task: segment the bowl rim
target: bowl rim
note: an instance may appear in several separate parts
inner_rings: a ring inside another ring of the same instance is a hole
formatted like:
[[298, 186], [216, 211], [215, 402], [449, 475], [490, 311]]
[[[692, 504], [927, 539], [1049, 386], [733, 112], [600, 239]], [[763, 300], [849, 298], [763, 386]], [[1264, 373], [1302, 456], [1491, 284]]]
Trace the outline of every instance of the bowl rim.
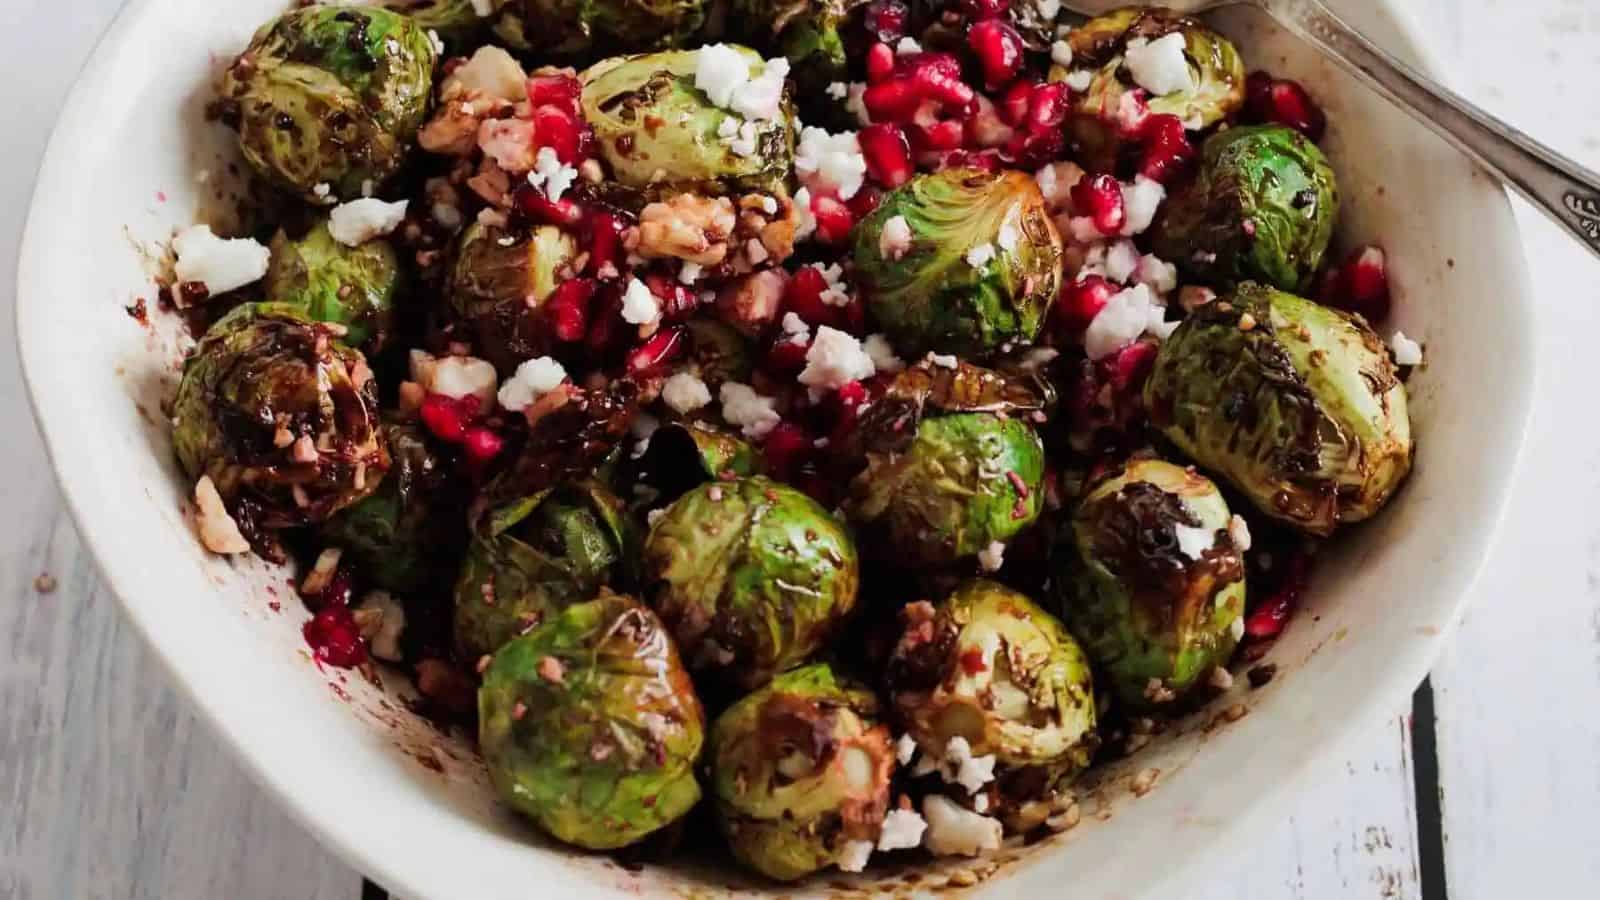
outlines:
[[[17, 351], [29, 404], [65, 505], [101, 579], [178, 690], [222, 738], [253, 782], [265, 789], [292, 818], [343, 860], [390, 889], [418, 898], [443, 895], [445, 881], [428, 875], [437, 862], [411, 863], [390, 853], [390, 842], [370, 837], [354, 824], [326, 812], [296, 784], [295, 774], [249, 737], [260, 728], [248, 724], [248, 711], [201, 687], [178, 642], [164, 638], [156, 607], [121, 587], [131, 569], [115, 548], [116, 535], [93, 519], [95, 497], [64, 474], [89, 456], [70, 439], [75, 423], [55, 414], [65, 386], [48, 378], [38, 334], [43, 330], [49, 299], [38, 258], [53, 194], [72, 174], [73, 136], [92, 132], [96, 88], [115, 74], [115, 63], [146, 16], [162, 0], [127, 0], [104, 30], [79, 69], [41, 157], [19, 245], [15, 313]], [[1526, 435], [1537, 378], [1534, 336], [1532, 326], [1513, 336], [1519, 345], [1512, 357], [1530, 362], [1507, 373], [1507, 392], [1521, 412], [1518, 420], [1506, 423], [1508, 468], [1489, 492], [1492, 519], [1476, 531], [1476, 550], [1457, 571], [1454, 606], [1438, 631], [1387, 667], [1377, 686], [1354, 711], [1326, 728], [1329, 739], [1311, 752], [1283, 764], [1278, 790], [1262, 794], [1202, 840], [1209, 848], [1240, 843], [1284, 808], [1313, 769], [1341, 750], [1375, 713], [1406, 698], [1426, 675], [1459, 622], [1503, 524], [1513, 483], [1526, 455]], [[1509, 280], [1520, 288], [1514, 298], [1531, 318], [1534, 306], [1522, 239], [1503, 188], [1498, 188], [1493, 220], [1485, 222]], [[1380, 10], [1398, 25], [1391, 44], [1419, 61], [1421, 70], [1439, 77], [1450, 69], [1426, 41], [1414, 16], [1401, 0], [1379, 0]], [[1188, 866], [1156, 874], [1140, 889], [1156, 890], [1179, 883]], [[1328, 0], [1336, 8], [1354, 0]]]

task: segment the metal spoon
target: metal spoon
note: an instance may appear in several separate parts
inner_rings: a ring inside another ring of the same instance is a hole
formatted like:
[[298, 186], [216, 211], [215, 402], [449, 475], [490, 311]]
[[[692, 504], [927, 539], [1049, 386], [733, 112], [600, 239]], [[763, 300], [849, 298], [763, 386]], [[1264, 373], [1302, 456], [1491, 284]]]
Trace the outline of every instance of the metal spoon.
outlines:
[[[1556, 152], [1486, 112], [1381, 49], [1336, 16], [1318, 0], [1166, 0], [1162, 5], [1190, 15], [1225, 6], [1248, 5], [1261, 9], [1286, 28], [1316, 46], [1364, 82], [1422, 122], [1571, 231], [1589, 249], [1600, 256], [1600, 175]], [[1064, 7], [1091, 17], [1128, 6], [1127, 0], [1067, 0]]]

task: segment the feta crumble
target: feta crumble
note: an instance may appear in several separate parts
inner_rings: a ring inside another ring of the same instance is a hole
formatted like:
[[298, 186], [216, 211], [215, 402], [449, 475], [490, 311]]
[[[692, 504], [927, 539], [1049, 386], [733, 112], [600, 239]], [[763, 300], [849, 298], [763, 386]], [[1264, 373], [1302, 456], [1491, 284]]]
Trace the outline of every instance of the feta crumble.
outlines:
[[216, 295], [232, 291], [261, 279], [266, 274], [270, 261], [270, 250], [253, 239], [225, 239], [217, 237], [208, 225], [195, 225], [178, 234], [171, 244], [177, 258], [174, 274], [180, 282], [199, 282], [205, 286], [209, 294]]
[[764, 438], [781, 420], [775, 408], [775, 399], [758, 394], [750, 385], [729, 381], [720, 386], [719, 393], [722, 417], [731, 425], [740, 427], [744, 436], [753, 440]]
[[796, 342], [809, 341], [810, 326], [794, 312], [784, 313], [780, 326], [785, 335], [791, 340]]
[[567, 373], [560, 363], [549, 357], [539, 357], [520, 364], [512, 377], [501, 386], [498, 393], [498, 399], [501, 407], [514, 412], [521, 411], [540, 397], [556, 389], [567, 380]]
[[959, 365], [959, 358], [952, 354], [938, 354], [930, 353], [927, 358], [928, 362], [936, 366], [949, 369], [956, 369]]
[[902, 259], [911, 248], [912, 234], [909, 224], [903, 215], [897, 215], [890, 218], [883, 226], [880, 232], [879, 245], [880, 254], [885, 258], [896, 261]]
[[1136, 83], [1156, 96], [1160, 96], [1193, 89], [1194, 82], [1186, 54], [1186, 37], [1180, 32], [1172, 32], [1153, 41], [1138, 36], [1127, 42], [1124, 60], [1127, 68]]
[[1391, 337], [1390, 344], [1396, 364], [1402, 366], [1417, 366], [1423, 362], [1423, 349], [1420, 343], [1408, 337], [1402, 332], [1397, 330]]
[[922, 52], [923, 49], [918, 41], [908, 36], [909, 37], [902, 37], [895, 46], [895, 51], [897, 55], [907, 55]]
[[1003, 828], [998, 820], [966, 810], [942, 795], [932, 794], [923, 799], [922, 814], [926, 824], [926, 831], [923, 837], [923, 846], [936, 856], [966, 855], [977, 856], [1000, 847]]
[[710, 404], [712, 399], [709, 389], [702, 379], [689, 372], [679, 372], [668, 378], [663, 385], [660, 396], [667, 406], [680, 414], [685, 415]]
[[845, 82], [835, 81], [828, 84], [825, 89], [826, 96], [836, 100], [841, 100], [847, 97], [849, 91], [849, 87]]
[[1216, 530], [1179, 524], [1175, 526], [1175, 533], [1180, 552], [1185, 556], [1193, 560], [1198, 560], [1202, 558], [1204, 552], [1213, 548], [1216, 540]]
[[510, 53], [498, 46], [486, 45], [477, 50], [470, 58], [447, 76], [441, 88], [441, 96], [477, 94], [482, 97], [515, 102], [527, 99], [526, 86], [527, 76], [522, 66]]
[[547, 197], [553, 201], [560, 200], [563, 195], [579, 177], [577, 170], [561, 162], [553, 148], [541, 147], [536, 156], [533, 170], [527, 175], [528, 182], [536, 188], [542, 188]]
[[911, 734], [907, 733], [901, 735], [896, 744], [896, 758], [899, 764], [903, 766], [909, 764], [915, 756], [918, 746]]
[[997, 760], [993, 754], [973, 757], [969, 743], [965, 737], [957, 736], [950, 739], [946, 746], [944, 762], [941, 768], [941, 775], [947, 783], [959, 784], [969, 794], [974, 794], [987, 783], [994, 780], [994, 769]]
[[696, 54], [694, 84], [697, 89], [705, 93], [714, 105], [723, 108], [729, 108], [736, 90], [750, 80], [750, 68], [748, 58], [729, 45], [719, 43], [702, 46]]
[[252, 549], [239, 529], [237, 523], [227, 511], [222, 499], [209, 475], [200, 477], [194, 488], [194, 497], [196, 505], [196, 525], [202, 544], [213, 553], [229, 555], [247, 553]]
[[876, 371], [872, 358], [865, 352], [860, 342], [850, 334], [827, 326], [821, 326], [806, 355], [807, 364], [796, 380], [807, 387], [837, 389], [850, 382], [870, 378]]
[[992, 573], [1000, 570], [1003, 566], [1005, 546], [1002, 542], [994, 541], [978, 552], [977, 558], [981, 569], [987, 573]]
[[1164, 309], [1155, 303], [1150, 289], [1144, 285], [1136, 285], [1113, 295], [1091, 322], [1084, 334], [1085, 351], [1091, 360], [1099, 360], [1114, 353], [1136, 340], [1156, 317], [1164, 314]]
[[1088, 90], [1092, 83], [1095, 73], [1091, 70], [1073, 70], [1064, 81], [1073, 92], [1082, 93]]
[[1125, 222], [1122, 232], [1123, 236], [1134, 236], [1142, 233], [1150, 227], [1162, 202], [1166, 196], [1165, 187], [1160, 183], [1141, 174], [1136, 176], [1134, 182], [1122, 184], [1125, 212]]
[[1050, 57], [1052, 62], [1063, 67], [1070, 67], [1073, 61], [1073, 51], [1070, 43], [1064, 40], [1056, 40], [1050, 46]]
[[498, 4], [497, 0], [471, 0], [471, 7], [474, 13], [480, 18], [485, 18], [494, 14]]
[[896, 355], [893, 347], [885, 335], [880, 333], [876, 333], [868, 336], [863, 343], [863, 349], [872, 360], [875, 368], [878, 372], [893, 373], [901, 371], [906, 367], [904, 361]]
[[896, 808], [890, 810], [884, 818], [877, 844], [877, 851], [891, 851], [901, 849], [912, 849], [918, 847], [921, 843], [928, 824], [923, 817], [913, 810]]
[[1241, 552], [1248, 551], [1252, 544], [1252, 537], [1246, 521], [1242, 516], [1235, 514], [1231, 517], [1228, 527], [1228, 533], [1236, 548]]
[[790, 68], [789, 60], [780, 56], [763, 62], [761, 75], [747, 81], [736, 88], [731, 99], [730, 108], [750, 119], [761, 121], [771, 121], [779, 117], [783, 91]]
[[797, 176], [809, 187], [824, 193], [835, 192], [841, 201], [851, 199], [862, 187], [867, 169], [856, 132], [850, 131], [832, 134], [821, 128], [806, 126], [803, 130], [795, 151], [794, 165]]
[[793, 200], [797, 220], [794, 241], [798, 243], [812, 236], [816, 228], [816, 223], [811, 204], [812, 199], [809, 189], [803, 186], [796, 191]]
[[988, 265], [995, 257], [995, 250], [992, 244], [984, 243], [971, 248], [965, 256], [966, 262], [974, 268], [982, 268]]
[[428, 393], [458, 399], [473, 395], [485, 409], [494, 402], [498, 383], [498, 377], [494, 366], [485, 360], [473, 357], [451, 356], [436, 358], [423, 351], [413, 349], [410, 354], [410, 368], [412, 379]]
[[404, 221], [409, 201], [403, 200], [391, 203], [371, 198], [363, 198], [338, 205], [331, 212], [328, 226], [330, 235], [337, 241], [347, 246], [356, 247], [376, 238], [390, 234]]
[[1168, 294], [1178, 287], [1178, 271], [1176, 266], [1163, 260], [1152, 254], [1145, 254], [1140, 257], [1133, 277], [1136, 282], [1147, 286], [1157, 294]]
[[998, 231], [996, 241], [1000, 249], [1009, 252], [1015, 250], [1021, 237], [1020, 223], [1021, 211], [1021, 204], [1014, 204], [1007, 212]]
[[1233, 640], [1237, 641], [1243, 638], [1245, 631], [1245, 625], [1242, 617], [1233, 620], [1230, 624], [1229, 629], [1230, 635]]
[[874, 847], [873, 842], [860, 840], [852, 840], [844, 843], [836, 856], [836, 865], [841, 871], [849, 873], [857, 873], [865, 870]]
[[686, 261], [683, 262], [678, 275], [678, 281], [682, 284], [687, 286], [692, 285], [702, 276], [702, 266], [694, 262]]
[[1120, 284], [1127, 284], [1133, 277], [1139, 265], [1140, 255], [1138, 250], [1130, 240], [1119, 240], [1107, 246], [1104, 255], [1103, 263], [1106, 275], [1109, 279]]
[[399, 641], [406, 625], [406, 618], [403, 606], [386, 590], [374, 590], [367, 593], [357, 608], [375, 614], [376, 620], [374, 631], [368, 638], [368, 643], [373, 656], [391, 662], [400, 662], [403, 658]]
[[843, 279], [843, 267], [837, 263], [830, 264], [814, 263], [810, 265], [823, 275], [826, 286], [825, 290], [819, 295], [819, 299], [826, 305], [838, 307], [848, 306], [850, 299], [846, 285]]
[[658, 321], [661, 313], [659, 301], [646, 285], [637, 278], [631, 278], [625, 291], [621, 311], [622, 318], [631, 325], [646, 325]]

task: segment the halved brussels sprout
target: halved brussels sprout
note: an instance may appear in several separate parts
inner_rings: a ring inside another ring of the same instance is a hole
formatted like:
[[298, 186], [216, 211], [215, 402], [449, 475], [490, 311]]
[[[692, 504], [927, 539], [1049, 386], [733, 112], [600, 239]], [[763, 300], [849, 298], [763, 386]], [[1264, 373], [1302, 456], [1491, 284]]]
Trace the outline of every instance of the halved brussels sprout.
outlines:
[[517, 49], [565, 58], [593, 55], [596, 51], [608, 53], [635, 52], [684, 46], [706, 21], [707, 0], [503, 0], [503, 11], [495, 29], [500, 38]]
[[700, 421], [663, 425], [652, 434], [647, 450], [640, 462], [641, 477], [670, 500], [699, 485], [711, 480], [760, 474], [763, 468], [763, 460], [759, 452], [740, 436]]
[[480, 746], [492, 780], [503, 801], [561, 841], [591, 849], [612, 849], [634, 843], [681, 818], [702, 796], [694, 772], [704, 739], [704, 714], [689, 677], [657, 616], [629, 596], [604, 593], [596, 599], [570, 606], [534, 630], [500, 648], [485, 671], [478, 697]]
[[1231, 513], [1217, 486], [1202, 474], [1153, 458], [1130, 462], [1093, 487], [1077, 506], [1063, 545], [1054, 556], [1066, 622], [1110, 681], [1109, 686], [1121, 702], [1136, 710], [1178, 699], [1231, 657], [1245, 605], [1244, 564], [1230, 531]]
[[592, 482], [550, 489], [499, 507], [482, 517], [474, 531], [455, 589], [453, 633], [457, 657], [470, 664], [573, 604], [592, 598], [602, 586], [622, 586], [638, 553], [638, 536], [623, 512], [621, 501], [600, 485]]
[[638, 385], [628, 378], [615, 379], [603, 389], [581, 389], [566, 385], [559, 396], [563, 403], [546, 411], [529, 433], [515, 460], [480, 491], [479, 500], [485, 507], [498, 507], [567, 483], [593, 479], [620, 490], [614, 479], [625, 441], [638, 413]]
[[876, 843], [887, 810], [895, 757], [887, 727], [878, 723], [878, 697], [869, 689], [836, 673], [827, 663], [817, 663], [777, 675], [772, 682], [729, 707], [712, 725], [710, 742], [711, 788], [728, 845], [739, 861], [774, 880], [793, 881], [838, 862], [849, 841]]
[[[1021, 172], [990, 173], [974, 169], [951, 169], [919, 176], [884, 197], [878, 208], [855, 229], [854, 278], [869, 309], [902, 352], [990, 354], [1009, 344], [1025, 344], [1036, 337], [1061, 284], [1063, 245], [1034, 178]], [[910, 230], [910, 245], [898, 248], [882, 236], [886, 223], [902, 218]]]
[[1199, 175], [1163, 204], [1152, 229], [1154, 253], [1175, 262], [1190, 278], [1225, 289], [1243, 280], [1258, 280], [1291, 292], [1309, 287], [1323, 259], [1338, 215], [1339, 197], [1334, 172], [1317, 146], [1296, 130], [1276, 125], [1235, 127], [1214, 135], [1203, 144]]
[[1245, 283], [1230, 296], [1197, 308], [1161, 347], [1143, 393], [1151, 422], [1196, 463], [1232, 483], [1267, 515], [1312, 534], [1328, 535], [1340, 524], [1368, 518], [1386, 503], [1411, 469], [1412, 444], [1405, 389], [1381, 339], [1358, 318], [1255, 283]]
[[753, 367], [749, 343], [736, 329], [720, 321], [706, 318], [695, 318], [686, 323], [690, 341], [690, 355], [695, 371], [715, 396], [720, 385], [728, 381], [748, 382]]
[[559, 284], [578, 252], [574, 237], [556, 226], [505, 229], [474, 222], [461, 235], [447, 290], [452, 310], [471, 325], [481, 353], [508, 377], [521, 362], [549, 353], [556, 342], [553, 331], [541, 307]]
[[386, 422], [382, 427], [393, 468], [374, 493], [333, 515], [321, 530], [327, 542], [341, 546], [360, 567], [364, 576], [379, 588], [406, 594], [437, 586], [447, 591], [453, 568], [466, 539], [464, 489], [447, 461], [435, 453], [423, 428], [415, 422]]
[[231, 109], [236, 107], [242, 155], [263, 177], [315, 204], [359, 197], [397, 172], [427, 112], [437, 54], [425, 30], [407, 17], [378, 7], [312, 6], [294, 10], [264, 25], [222, 77], [220, 96]]
[[229, 510], [247, 534], [318, 523], [376, 491], [391, 463], [379, 430], [377, 385], [362, 353], [338, 343], [339, 326], [316, 322], [296, 307], [265, 303], [240, 305], [210, 327], [187, 360], [174, 405], [174, 445], [179, 459], [191, 479], [209, 475]]
[[334, 240], [324, 219], [302, 237], [293, 239], [281, 228], [271, 243], [271, 262], [263, 283], [264, 295], [273, 301], [300, 307], [313, 319], [345, 325], [347, 332], [345, 340], [349, 345], [371, 351], [380, 349], [392, 322], [395, 296], [400, 277], [399, 261], [390, 243], [378, 239], [352, 248]]
[[871, 546], [902, 560], [923, 565], [942, 565], [973, 557], [997, 541], [1003, 543], [1035, 522], [1042, 508], [1044, 449], [1038, 434], [1026, 423], [988, 413], [963, 413], [925, 419], [905, 429], [912, 439], [899, 449], [868, 449], [867, 468], [854, 479], [845, 507], [848, 518], [871, 531]]
[[[769, 121], [746, 121], [737, 114], [715, 106], [694, 84], [698, 51], [675, 51], [605, 59], [583, 72], [582, 108], [594, 132], [601, 157], [610, 165], [618, 196], [612, 199], [633, 207], [683, 192], [715, 195], [754, 192], [784, 194], [791, 175], [794, 139], [786, 90], [782, 114]], [[744, 124], [754, 128], [754, 152], [741, 156], [725, 133]], [[766, 64], [757, 52], [738, 46], [757, 76]]]
[[762, 685], [776, 673], [797, 665], [820, 648], [855, 607], [859, 577], [856, 549], [844, 526], [804, 493], [760, 476], [705, 484], [686, 493], [663, 512], [650, 530], [643, 552], [644, 577], [651, 590], [648, 599], [675, 634], [692, 669], [722, 674], [747, 689]]
[[922, 753], [936, 760], [947, 759], [952, 740], [963, 739], [973, 757], [994, 756], [999, 806], [993, 809], [1016, 831], [1041, 822], [1057, 789], [1087, 765], [1098, 744], [1095, 732], [1096, 706], [1090, 665], [1078, 644], [1059, 621], [1022, 594], [989, 580], [970, 580], [936, 606], [920, 601], [902, 610], [905, 629], [885, 671], [891, 702]]

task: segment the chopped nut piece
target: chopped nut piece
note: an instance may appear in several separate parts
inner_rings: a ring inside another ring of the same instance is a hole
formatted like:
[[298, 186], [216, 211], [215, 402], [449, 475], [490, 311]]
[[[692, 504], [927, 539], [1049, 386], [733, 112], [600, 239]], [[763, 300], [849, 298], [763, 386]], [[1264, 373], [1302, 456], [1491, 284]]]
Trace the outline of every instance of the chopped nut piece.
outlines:
[[209, 476], [202, 476], [195, 485], [194, 496], [197, 506], [196, 522], [202, 544], [210, 551], [220, 554], [242, 554], [250, 551], [250, 545], [240, 531], [237, 523], [227, 511], [219, 494]]

